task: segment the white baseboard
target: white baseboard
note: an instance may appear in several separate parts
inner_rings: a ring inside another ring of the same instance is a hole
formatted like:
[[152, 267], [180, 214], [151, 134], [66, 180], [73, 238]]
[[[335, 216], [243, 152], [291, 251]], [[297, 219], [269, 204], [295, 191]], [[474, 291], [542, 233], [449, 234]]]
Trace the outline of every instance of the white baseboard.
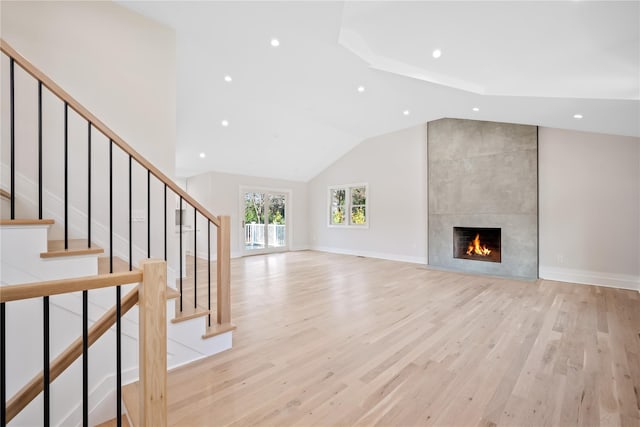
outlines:
[[[295, 246], [289, 247], [289, 251], [301, 251], [308, 250], [311, 248], [307, 245], [299, 245]], [[246, 255], [241, 251], [232, 251], [230, 255], [230, 259], [240, 258]], [[208, 255], [207, 251], [198, 250], [198, 257], [202, 259], [206, 259]], [[216, 261], [217, 257], [215, 253], [212, 253], [211, 262]], [[187, 254], [192, 256], [192, 251]]]
[[405, 255], [384, 253], [371, 251], [354, 250], [321, 246], [313, 246], [309, 249], [316, 251], [348, 255], [359, 256], [403, 262], [419, 264], [426, 264], [427, 262], [426, 257], [412, 256]]
[[[237, 258], [241, 258], [244, 254], [240, 251], [233, 251], [229, 254], [231, 259]], [[198, 258], [203, 259], [207, 259], [208, 254], [206, 251], [202, 251], [198, 250], [197, 254]], [[211, 262], [217, 261], [217, 254], [216, 254], [212, 252], [211, 257]], [[187, 255], [192, 256], [193, 252], [193, 251], [187, 253]]]
[[542, 279], [566, 282], [593, 285], [618, 288], [640, 291], [640, 276], [612, 273], [570, 269], [544, 266], [539, 266], [539, 277]]
[[292, 251], [302, 251], [309, 250], [311, 249], [310, 245], [306, 244], [301, 244], [303, 245], [292, 245], [289, 250]]

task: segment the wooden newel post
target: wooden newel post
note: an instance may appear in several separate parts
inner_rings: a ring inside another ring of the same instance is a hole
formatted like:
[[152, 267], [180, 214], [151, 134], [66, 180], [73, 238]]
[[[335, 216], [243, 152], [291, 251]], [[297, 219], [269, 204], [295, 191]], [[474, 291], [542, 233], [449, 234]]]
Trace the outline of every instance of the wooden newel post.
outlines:
[[217, 231], [217, 324], [229, 324], [231, 320], [230, 309], [230, 216], [219, 216], [220, 225]]
[[143, 281], [139, 286], [139, 395], [140, 409], [139, 420], [141, 426], [163, 427], [167, 425], [167, 376], [166, 297], [166, 262], [161, 260], [148, 259], [140, 262], [140, 267], [143, 272]]

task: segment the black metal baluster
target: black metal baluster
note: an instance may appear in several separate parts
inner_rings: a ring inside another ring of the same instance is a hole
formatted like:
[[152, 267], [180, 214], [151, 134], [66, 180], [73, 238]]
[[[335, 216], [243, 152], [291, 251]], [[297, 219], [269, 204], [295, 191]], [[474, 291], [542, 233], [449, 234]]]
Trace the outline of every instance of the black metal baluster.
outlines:
[[164, 260], [167, 261], [167, 185], [165, 182], [164, 187]]
[[110, 251], [109, 272], [113, 274], [113, 142], [110, 138], [109, 143], [109, 243]]
[[68, 250], [68, 104], [69, 103], [65, 102], [64, 107], [64, 248]]
[[50, 425], [50, 386], [49, 388], [50, 380], [50, 348], [49, 307], [49, 296], [45, 296], [43, 299], [43, 386], [44, 408], [43, 412], [44, 420], [44, 426], [47, 427]]
[[[116, 421], [117, 427], [121, 427], [122, 399], [121, 393], [122, 383], [121, 337], [121, 287], [117, 285], [116, 290], [116, 413]], [[113, 140], [110, 139], [109, 144], [109, 211], [110, 255], [110, 273], [113, 273]]]
[[82, 294], [83, 302], [83, 345], [82, 343], [83, 351], [83, 426], [88, 427], [88, 377], [88, 291], [84, 290]]
[[196, 228], [197, 220], [197, 210], [194, 206], [194, 220], [193, 229], [194, 251], [194, 310], [197, 309], [197, 226]]
[[91, 126], [92, 128], [91, 122], [88, 122], [88, 200], [87, 218], [88, 224], [88, 238], [87, 247], [91, 248], [91, 159]]
[[151, 234], [150, 215], [151, 206], [150, 195], [150, 185], [151, 173], [149, 169], [147, 171], [147, 243], [148, 249], [147, 258], [151, 258], [151, 248], [150, 243], [151, 239], [150, 238]]
[[116, 419], [117, 427], [121, 427], [122, 419], [122, 397], [121, 393], [122, 385], [122, 360], [121, 337], [121, 286], [117, 286], [116, 289], [116, 366], [116, 398], [117, 412]]
[[39, 219], [43, 219], [43, 180], [42, 145], [43, 141], [42, 124], [42, 88], [43, 86], [41, 80], [38, 83], [38, 201]]
[[132, 271], [132, 157], [133, 156], [129, 155], [129, 271]]
[[182, 313], [183, 307], [183, 280], [182, 275], [183, 277], [182, 254], [182, 240], [183, 236], [182, 229], [182, 213], [183, 199], [180, 195], [179, 214], [179, 260], [180, 268], [179, 266], [180, 286], [180, 310]]
[[210, 237], [211, 221], [207, 219], [207, 237], [208, 247], [207, 251], [208, 255], [207, 254], [208, 284], [208, 308], [209, 312], [208, 319], [208, 326], [211, 327], [211, 250]]
[[10, 205], [10, 218], [15, 220], [15, 200], [16, 196], [15, 189], [15, 85], [14, 70], [15, 66], [13, 57], [10, 60], [10, 132]]
[[6, 322], [5, 303], [0, 303], [0, 426], [6, 426]]

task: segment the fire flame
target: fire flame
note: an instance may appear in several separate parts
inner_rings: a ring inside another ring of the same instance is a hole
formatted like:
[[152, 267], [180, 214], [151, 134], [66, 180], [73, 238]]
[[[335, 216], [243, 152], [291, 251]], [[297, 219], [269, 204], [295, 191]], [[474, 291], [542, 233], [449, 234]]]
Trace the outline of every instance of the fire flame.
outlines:
[[474, 254], [482, 256], [488, 256], [492, 251], [485, 246], [487, 245], [481, 245], [479, 235], [478, 233], [475, 238], [468, 246], [466, 254], [470, 255]]

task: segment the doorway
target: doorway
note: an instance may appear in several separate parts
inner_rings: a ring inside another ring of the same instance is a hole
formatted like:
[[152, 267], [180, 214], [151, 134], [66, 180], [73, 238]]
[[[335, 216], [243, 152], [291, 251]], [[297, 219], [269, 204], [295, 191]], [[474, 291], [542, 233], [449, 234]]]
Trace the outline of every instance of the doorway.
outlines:
[[243, 252], [246, 255], [282, 251], [287, 251], [289, 246], [288, 217], [288, 210], [289, 192], [285, 191], [258, 189], [252, 188], [241, 188], [240, 195], [240, 219], [242, 236]]

